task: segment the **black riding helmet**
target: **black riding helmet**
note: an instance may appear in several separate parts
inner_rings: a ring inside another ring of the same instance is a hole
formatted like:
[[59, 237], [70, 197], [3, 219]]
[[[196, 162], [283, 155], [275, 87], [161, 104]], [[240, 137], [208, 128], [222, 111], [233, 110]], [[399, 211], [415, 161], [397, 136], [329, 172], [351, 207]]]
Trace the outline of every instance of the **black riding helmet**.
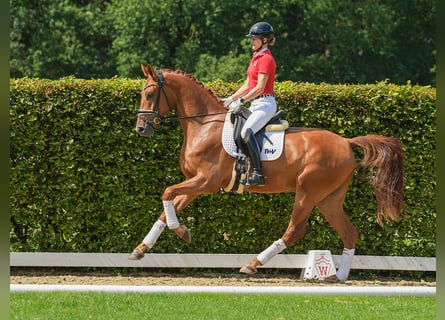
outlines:
[[269, 23], [265, 22], [260, 22], [256, 23], [251, 27], [249, 33], [245, 36], [250, 38], [255, 37], [267, 38], [270, 42], [274, 37], [274, 32], [273, 28]]

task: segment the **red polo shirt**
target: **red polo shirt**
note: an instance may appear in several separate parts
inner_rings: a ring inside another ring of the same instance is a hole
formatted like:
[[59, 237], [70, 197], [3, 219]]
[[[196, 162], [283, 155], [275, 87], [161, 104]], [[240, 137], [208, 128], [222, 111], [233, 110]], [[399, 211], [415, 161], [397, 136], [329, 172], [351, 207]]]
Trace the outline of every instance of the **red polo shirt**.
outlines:
[[269, 48], [266, 50], [258, 53], [254, 53], [253, 57], [247, 70], [248, 82], [248, 89], [250, 90], [256, 86], [258, 81], [258, 73], [264, 73], [269, 75], [264, 91], [260, 94], [274, 94], [274, 81], [276, 70], [276, 64], [274, 59]]

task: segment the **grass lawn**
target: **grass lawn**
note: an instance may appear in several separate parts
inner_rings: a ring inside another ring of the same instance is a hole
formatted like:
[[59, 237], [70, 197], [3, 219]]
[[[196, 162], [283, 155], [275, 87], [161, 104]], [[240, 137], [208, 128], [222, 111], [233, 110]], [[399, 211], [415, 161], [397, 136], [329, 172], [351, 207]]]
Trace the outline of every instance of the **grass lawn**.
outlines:
[[154, 294], [140, 293], [69, 292], [11, 292], [10, 297], [10, 319], [31, 320], [49, 320], [118, 319], [132, 320], [137, 319], [166, 319], [170, 320], [179, 319], [184, 320], [191, 319], [195, 320], [202, 319], [208, 320], [215, 319], [266, 319], [270, 320], [299, 319], [324, 320], [365, 319], [404, 320], [413, 319], [417, 320], [436, 319], [436, 297], [384, 296], [321, 296], [285, 294], [223, 294], [201, 293], [158, 293]]

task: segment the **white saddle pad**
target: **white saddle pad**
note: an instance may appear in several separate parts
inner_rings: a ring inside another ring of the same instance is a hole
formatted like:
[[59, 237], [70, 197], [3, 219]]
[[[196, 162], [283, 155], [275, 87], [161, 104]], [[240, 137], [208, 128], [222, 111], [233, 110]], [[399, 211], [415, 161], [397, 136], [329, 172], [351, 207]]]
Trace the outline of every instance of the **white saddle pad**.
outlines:
[[[270, 161], [278, 159], [282, 153], [284, 146], [284, 131], [282, 130], [280, 131], [266, 132], [265, 134], [267, 138], [263, 138], [263, 145], [260, 156], [262, 161]], [[234, 157], [238, 154], [236, 145], [233, 137], [234, 131], [234, 127], [230, 120], [230, 113], [227, 113], [225, 120], [222, 136], [222, 143], [225, 150], [228, 154]]]

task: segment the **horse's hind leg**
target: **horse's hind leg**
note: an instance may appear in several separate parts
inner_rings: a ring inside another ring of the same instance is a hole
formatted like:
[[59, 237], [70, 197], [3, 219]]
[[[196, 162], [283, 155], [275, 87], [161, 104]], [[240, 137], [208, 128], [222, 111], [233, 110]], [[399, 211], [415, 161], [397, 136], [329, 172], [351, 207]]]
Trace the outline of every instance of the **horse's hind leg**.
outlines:
[[306, 231], [307, 222], [313, 207], [308, 200], [306, 196], [302, 196], [297, 192], [295, 196], [295, 201], [291, 218], [287, 229], [282, 237], [275, 242], [246, 265], [241, 268], [240, 272], [248, 274], [253, 274], [257, 272], [257, 267], [265, 264], [284, 249], [303, 237]]
[[358, 231], [345, 214], [343, 207], [344, 200], [349, 183], [349, 178], [343, 185], [320, 202], [317, 207], [321, 213], [325, 216], [329, 223], [339, 235], [341, 237], [344, 247], [339, 267], [337, 271], [336, 275], [326, 278], [326, 281], [336, 282], [337, 281], [343, 282], [347, 280], [352, 263], [353, 255], [354, 255], [356, 242], [358, 238]]
[[[165, 212], [167, 210], [171, 210], [171, 208], [167, 207], [156, 222], [154, 224], [151, 229], [140, 244], [132, 251], [128, 258], [130, 260], [139, 260], [143, 258], [145, 251], [150, 250], [155, 244], [167, 225], [167, 220]], [[178, 207], [178, 212], [188, 205], [196, 197], [185, 195], [181, 195], [176, 197], [174, 202], [173, 209]], [[177, 235], [181, 238], [187, 242], [191, 242], [191, 236], [189, 231], [185, 226], [179, 225], [174, 230]]]

